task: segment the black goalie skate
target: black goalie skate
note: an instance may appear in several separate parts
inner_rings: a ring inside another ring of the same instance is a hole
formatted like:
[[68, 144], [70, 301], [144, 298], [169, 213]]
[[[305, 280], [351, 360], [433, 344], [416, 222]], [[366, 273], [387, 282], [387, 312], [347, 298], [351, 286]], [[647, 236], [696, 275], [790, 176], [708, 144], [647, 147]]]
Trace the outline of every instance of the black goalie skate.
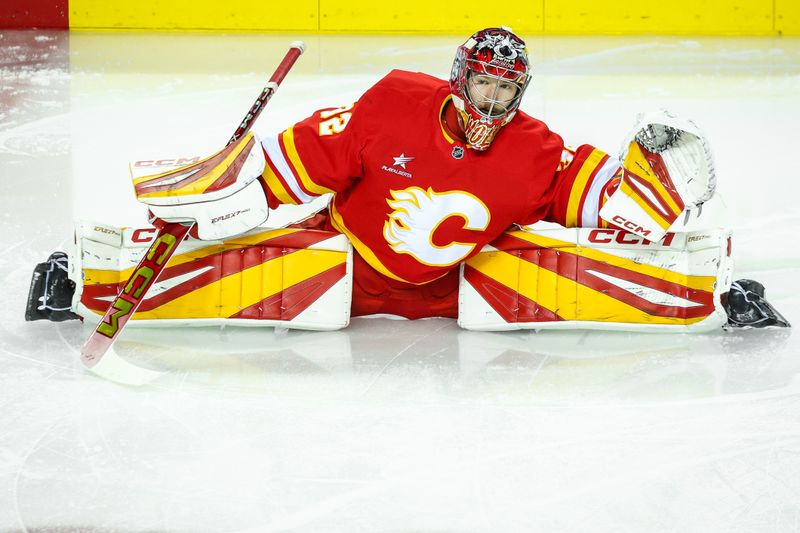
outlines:
[[80, 318], [76, 314], [70, 311], [72, 299], [75, 289], [75, 284], [67, 277], [67, 255], [62, 252], [54, 252], [45, 262], [37, 265], [34, 270], [29, 291], [25, 316], [25, 321], [46, 320], [57, 322]]
[[764, 328], [768, 327], [779, 328], [791, 327], [790, 323], [770, 304], [765, 300], [765, 290], [762, 284], [756, 281], [747, 279], [742, 279], [732, 283], [729, 292], [723, 296], [723, 305], [728, 316], [727, 328]]

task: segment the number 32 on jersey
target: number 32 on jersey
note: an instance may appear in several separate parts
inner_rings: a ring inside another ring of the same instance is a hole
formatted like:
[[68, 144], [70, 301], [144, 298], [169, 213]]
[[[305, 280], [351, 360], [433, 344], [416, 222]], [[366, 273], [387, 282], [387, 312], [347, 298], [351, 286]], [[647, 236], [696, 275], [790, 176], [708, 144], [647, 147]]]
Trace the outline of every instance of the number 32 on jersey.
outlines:
[[329, 110], [320, 112], [321, 121], [319, 124], [319, 136], [328, 136], [340, 133], [345, 129], [352, 116], [351, 111], [356, 103]]

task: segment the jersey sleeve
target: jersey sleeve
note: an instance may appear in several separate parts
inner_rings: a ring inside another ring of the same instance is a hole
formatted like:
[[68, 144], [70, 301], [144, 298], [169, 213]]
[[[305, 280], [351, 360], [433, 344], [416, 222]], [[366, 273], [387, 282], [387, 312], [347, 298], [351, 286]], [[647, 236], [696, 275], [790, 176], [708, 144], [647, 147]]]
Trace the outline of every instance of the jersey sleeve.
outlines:
[[599, 217], [599, 212], [609, 195], [618, 185], [621, 174], [621, 167], [618, 159], [590, 145], [583, 145], [575, 149], [565, 148], [556, 175], [553, 199], [544, 220], [557, 223], [565, 227], [608, 227], [607, 223]]
[[266, 165], [262, 177], [262, 184], [271, 208], [284, 204], [299, 204], [308, 203], [320, 195], [342, 191], [361, 175], [361, 155], [363, 140], [362, 115], [367, 114], [364, 97], [359, 102], [337, 108], [322, 109], [278, 134], [266, 136], [261, 140], [266, 158]]

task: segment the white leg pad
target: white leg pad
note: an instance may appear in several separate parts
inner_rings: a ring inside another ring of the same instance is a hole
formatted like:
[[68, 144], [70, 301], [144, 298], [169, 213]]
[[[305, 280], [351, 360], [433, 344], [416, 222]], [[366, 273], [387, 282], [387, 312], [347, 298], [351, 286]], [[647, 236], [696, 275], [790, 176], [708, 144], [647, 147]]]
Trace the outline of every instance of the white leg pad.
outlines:
[[719, 297], [730, 287], [733, 264], [730, 255], [730, 232], [720, 229], [667, 234], [662, 241], [653, 244], [641, 237], [621, 230], [606, 228], [571, 228], [536, 231], [514, 231], [506, 234], [462, 266], [459, 300], [459, 325], [467, 329], [492, 331], [526, 329], [589, 329], [643, 331], [676, 331], [693, 332], [719, 329], [727, 319]]
[[[227, 241], [203, 241], [190, 238], [184, 241], [129, 323], [134, 326], [197, 326], [216, 325], [271, 326], [315, 330], [333, 330], [346, 327], [349, 322], [352, 293], [352, 248], [345, 236], [334, 232], [286, 228], [274, 230], [255, 230]], [[76, 233], [75, 248], [70, 254], [70, 278], [77, 284], [72, 310], [92, 323], [98, 321], [147, 249], [157, 232], [154, 228], [119, 228], [90, 223], [79, 223]]]

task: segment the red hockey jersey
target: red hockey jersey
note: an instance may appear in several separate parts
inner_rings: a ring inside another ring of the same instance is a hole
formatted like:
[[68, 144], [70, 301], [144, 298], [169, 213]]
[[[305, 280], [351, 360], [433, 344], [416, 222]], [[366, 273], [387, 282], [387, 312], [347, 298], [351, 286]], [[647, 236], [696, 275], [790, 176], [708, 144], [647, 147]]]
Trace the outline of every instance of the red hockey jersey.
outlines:
[[438, 279], [515, 224], [524, 225], [545, 219], [569, 226], [596, 226], [604, 190], [619, 167], [616, 160], [588, 145], [573, 151], [565, 150], [562, 139], [542, 122], [520, 112], [500, 131], [488, 151], [479, 152], [448, 136], [439, 119], [450, 95], [448, 82], [424, 74], [393, 71], [369, 90], [353, 105], [319, 111], [277, 135], [261, 140], [268, 160], [263, 177], [271, 207], [284, 203], [304, 203], [323, 193], [335, 193], [330, 208], [333, 225], [349, 237], [356, 250], [372, 268], [393, 279], [418, 284]]

